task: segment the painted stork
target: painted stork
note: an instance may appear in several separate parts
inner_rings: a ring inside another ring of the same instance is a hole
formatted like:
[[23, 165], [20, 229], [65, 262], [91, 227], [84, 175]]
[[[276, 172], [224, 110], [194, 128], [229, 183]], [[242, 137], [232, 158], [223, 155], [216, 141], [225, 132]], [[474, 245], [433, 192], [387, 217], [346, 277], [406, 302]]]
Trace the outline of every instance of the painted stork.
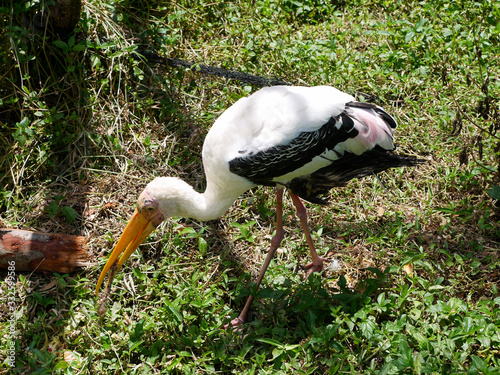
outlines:
[[[258, 185], [277, 187], [276, 230], [264, 263], [256, 282], [258, 288], [268, 266], [284, 235], [282, 215], [282, 202], [283, 192], [286, 187], [296, 208], [313, 261], [306, 266], [308, 276], [313, 272], [322, 272], [324, 259], [316, 252], [308, 227], [306, 210], [300, 198], [313, 203], [326, 204], [323, 197], [331, 188], [344, 185], [349, 180], [373, 174], [393, 167], [412, 166], [423, 161], [414, 157], [393, 153], [394, 147], [392, 129], [397, 127], [396, 121], [381, 108], [373, 104], [355, 101], [353, 97], [332, 87], [273, 86], [264, 88], [250, 96], [239, 100], [219, 117], [208, 133], [204, 142], [202, 154], [207, 183], [205, 192], [199, 193], [183, 180], [173, 177], [159, 177], [150, 182], [139, 197], [137, 207], [102, 271], [96, 287], [96, 296], [106, 275], [110, 271], [107, 284], [107, 296], [112, 281], [121, 266], [156, 227], [168, 217], [184, 217], [204, 221], [219, 218], [241, 194]], [[237, 326], [245, 322], [254, 297], [250, 296], [239, 316], [226, 326]]]

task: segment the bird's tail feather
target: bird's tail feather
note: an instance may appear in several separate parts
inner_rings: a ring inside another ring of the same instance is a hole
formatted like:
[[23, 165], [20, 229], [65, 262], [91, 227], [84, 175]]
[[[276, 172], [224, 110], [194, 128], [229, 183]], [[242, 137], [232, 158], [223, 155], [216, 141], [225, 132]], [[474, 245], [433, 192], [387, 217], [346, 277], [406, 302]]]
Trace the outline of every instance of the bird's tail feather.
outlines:
[[320, 204], [327, 204], [327, 201], [319, 196], [327, 194], [330, 189], [334, 187], [344, 186], [348, 181], [354, 178], [360, 178], [392, 168], [407, 166], [409, 167], [418, 165], [427, 162], [423, 159], [419, 159], [414, 156], [404, 155], [398, 154], [377, 148], [373, 149], [360, 155], [348, 153], [344, 154], [341, 158], [333, 162], [328, 166], [321, 169], [306, 177], [295, 178], [287, 184], [287, 188], [291, 190], [293, 193], [310, 202]]

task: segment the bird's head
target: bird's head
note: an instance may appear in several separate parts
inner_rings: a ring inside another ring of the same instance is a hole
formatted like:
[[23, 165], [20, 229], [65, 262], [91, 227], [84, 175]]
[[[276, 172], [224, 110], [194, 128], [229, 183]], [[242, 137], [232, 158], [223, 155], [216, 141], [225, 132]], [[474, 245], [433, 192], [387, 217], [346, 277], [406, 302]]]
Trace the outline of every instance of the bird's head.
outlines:
[[166, 217], [179, 216], [179, 198], [182, 194], [181, 191], [191, 187], [180, 179], [168, 177], [161, 177], [152, 181], [139, 196], [137, 206], [101, 273], [96, 288], [96, 296], [98, 293], [101, 285], [106, 275], [110, 272], [107, 284], [109, 286], [120, 268], [130, 256], [148, 236], [154, 229], [164, 221]]

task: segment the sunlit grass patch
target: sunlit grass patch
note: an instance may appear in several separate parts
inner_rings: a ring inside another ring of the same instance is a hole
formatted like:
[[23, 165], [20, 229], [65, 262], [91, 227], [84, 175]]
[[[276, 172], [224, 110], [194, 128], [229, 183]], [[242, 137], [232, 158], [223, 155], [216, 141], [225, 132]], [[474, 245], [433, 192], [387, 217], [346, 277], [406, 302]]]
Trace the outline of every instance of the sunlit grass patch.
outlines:
[[[499, 230], [498, 192], [500, 7], [490, 0], [475, 3], [371, 1], [271, 1], [206, 3], [97, 1], [84, 1], [81, 18], [73, 37], [58, 41], [27, 29], [23, 20], [40, 7], [38, 0], [0, 9], [1, 37], [0, 64], [0, 223], [6, 227], [85, 235], [97, 266], [72, 274], [16, 274], [16, 369], [11, 369], [2, 355], [0, 367], [5, 373], [311, 373], [498, 373], [500, 365]], [[321, 255], [334, 260], [324, 275], [304, 280], [302, 266], [310, 260], [293, 204], [285, 199], [285, 238], [258, 292], [252, 283], [266, 254], [275, 225], [273, 190], [259, 187], [241, 197], [221, 219], [207, 223], [175, 218], [159, 228], [127, 263], [113, 285], [108, 312], [99, 319], [94, 292], [97, 277], [131, 213], [139, 192], [154, 176], [173, 175], [187, 180], [198, 190], [205, 189], [201, 153], [204, 136], [216, 118], [235, 101], [259, 88], [140, 58], [145, 49], [166, 56], [306, 85], [331, 84], [364, 100], [374, 101], [395, 116], [399, 125], [395, 133], [398, 151], [427, 159], [428, 163], [413, 169], [394, 170], [357, 181], [331, 192], [328, 207], [309, 206], [311, 232]], [[239, 313], [248, 295], [259, 296], [241, 333], [220, 329]], [[8, 336], [10, 312], [0, 306], [1, 336]], [[6, 272], [1, 272], [0, 294], [7, 294]]]

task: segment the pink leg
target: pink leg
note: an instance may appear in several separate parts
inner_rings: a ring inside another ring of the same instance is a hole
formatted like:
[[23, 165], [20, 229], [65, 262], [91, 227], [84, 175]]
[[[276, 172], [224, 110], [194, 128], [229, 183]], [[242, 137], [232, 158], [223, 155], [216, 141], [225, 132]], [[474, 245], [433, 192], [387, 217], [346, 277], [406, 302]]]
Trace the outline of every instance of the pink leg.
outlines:
[[300, 220], [310, 251], [312, 259], [312, 263], [305, 266], [307, 270], [306, 277], [309, 277], [311, 273], [316, 272], [321, 272], [323, 269], [323, 262], [327, 260], [319, 256], [316, 251], [313, 241], [311, 237], [309, 228], [307, 220], [307, 212], [305, 207], [298, 196], [289, 191], [289, 193], [296, 208], [297, 214]]
[[[256, 282], [256, 288], [259, 288], [260, 284], [269, 265], [284, 236], [283, 223], [283, 208], [282, 204], [283, 192], [283, 188], [277, 188], [277, 197], [276, 218], [277, 216], [276, 232], [271, 241], [271, 245]], [[231, 326], [236, 327], [246, 322], [248, 317], [248, 314], [254, 298], [253, 296], [249, 296], [245, 305], [239, 316], [224, 326], [224, 330]]]

